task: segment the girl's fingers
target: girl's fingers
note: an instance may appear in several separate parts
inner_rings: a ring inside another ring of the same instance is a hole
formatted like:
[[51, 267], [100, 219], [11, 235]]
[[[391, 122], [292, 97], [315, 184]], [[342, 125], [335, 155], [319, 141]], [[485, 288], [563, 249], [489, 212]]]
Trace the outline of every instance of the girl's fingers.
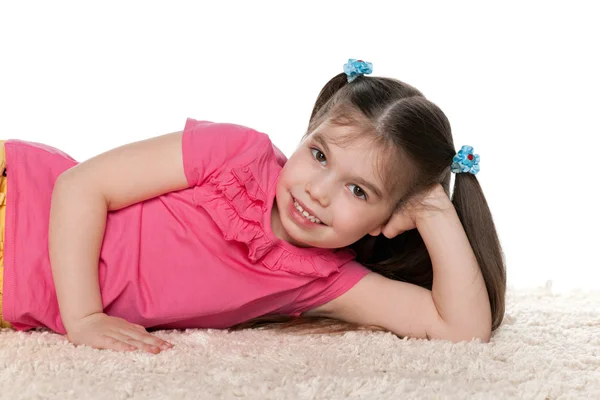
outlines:
[[134, 327], [138, 329], [138, 330], [142, 330], [142, 331], [146, 332], [146, 328], [144, 326], [137, 324], [132, 324], [133, 326]]
[[136, 339], [141, 340], [149, 344], [159, 347], [171, 348], [172, 346], [171, 344], [147, 332], [146, 328], [144, 326], [136, 324], [131, 324], [135, 329], [141, 332], [142, 336], [141, 337], [135, 337]]
[[137, 329], [123, 329], [123, 330], [112, 332], [112, 336], [123, 342], [134, 346], [148, 352], [157, 353], [163, 350], [166, 350], [172, 347], [170, 344], [157, 337], [141, 331]]
[[135, 331], [123, 332], [126, 334], [132, 336], [132, 338], [145, 343], [149, 345], [154, 346], [160, 348], [164, 350], [171, 348], [173, 346], [171, 344], [155, 336], [148, 333], [144, 329], [143, 331], [133, 330]]
[[132, 351], [137, 348], [135, 345], [129, 344], [123, 341], [113, 337], [104, 335], [103, 338], [103, 342], [98, 348], [108, 349], [118, 351]]
[[159, 353], [161, 351], [160, 348], [146, 343], [135, 338], [131, 335], [125, 334], [118, 332], [111, 332], [111, 337], [118, 341], [122, 343], [130, 349], [136, 350], [138, 349], [155, 354]]
[[139, 349], [148, 352], [155, 354], [156, 354], [162, 351], [162, 349], [160, 348], [132, 338], [130, 338], [126, 340], [128, 344], [134, 346]]

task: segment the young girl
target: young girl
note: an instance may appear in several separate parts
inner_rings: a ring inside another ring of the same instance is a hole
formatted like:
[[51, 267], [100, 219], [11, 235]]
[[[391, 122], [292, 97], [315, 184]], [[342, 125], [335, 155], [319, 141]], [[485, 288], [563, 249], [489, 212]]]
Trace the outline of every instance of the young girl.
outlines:
[[[320, 92], [302, 142], [288, 161], [265, 134], [240, 125], [188, 119], [183, 130], [117, 148], [80, 163], [59, 150], [42, 144], [10, 139], [3, 143], [0, 220], [3, 231], [4, 266], [0, 320], [3, 325], [20, 331], [42, 326], [63, 334], [73, 343], [107, 349], [157, 352], [172, 346], [145, 330], [188, 328], [302, 327], [310, 332], [361, 329], [384, 329], [402, 337], [487, 341], [503, 319], [506, 279], [503, 257], [493, 221], [475, 174], [479, 171], [479, 157], [466, 145], [456, 154], [449, 123], [443, 112], [413, 87], [390, 78], [364, 76], [372, 72], [372, 63], [350, 59], [343, 72], [330, 80]], [[449, 199], [450, 172], [456, 173], [453, 197]]]

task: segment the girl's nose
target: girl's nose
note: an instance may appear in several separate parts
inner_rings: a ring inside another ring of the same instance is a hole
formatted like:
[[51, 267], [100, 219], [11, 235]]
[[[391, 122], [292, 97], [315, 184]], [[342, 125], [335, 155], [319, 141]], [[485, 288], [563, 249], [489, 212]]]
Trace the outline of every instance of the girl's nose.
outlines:
[[329, 206], [330, 202], [330, 194], [326, 184], [323, 180], [319, 182], [310, 182], [306, 184], [306, 191], [314, 201], [319, 203], [323, 207]]

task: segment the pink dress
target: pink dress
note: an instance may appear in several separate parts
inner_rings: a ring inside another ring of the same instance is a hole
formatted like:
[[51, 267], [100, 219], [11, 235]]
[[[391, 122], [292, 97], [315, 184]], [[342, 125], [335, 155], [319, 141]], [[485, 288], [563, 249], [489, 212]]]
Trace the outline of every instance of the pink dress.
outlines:
[[[103, 306], [106, 313], [151, 328], [225, 328], [265, 314], [297, 315], [333, 300], [353, 286], [370, 271], [354, 260], [355, 254], [349, 249], [334, 250], [296, 247], [279, 239], [272, 233], [270, 221], [277, 179], [286, 159], [265, 134], [240, 125], [186, 119], [182, 149], [184, 168], [190, 188], [165, 194], [108, 214], [98, 267]], [[6, 145], [8, 192], [6, 212], [4, 302], [4, 318], [20, 331], [44, 326], [56, 332], [65, 333], [58, 306], [48, 252], [48, 227], [52, 189], [57, 176], [78, 163], [66, 154], [50, 146], [17, 140], [7, 140]]]

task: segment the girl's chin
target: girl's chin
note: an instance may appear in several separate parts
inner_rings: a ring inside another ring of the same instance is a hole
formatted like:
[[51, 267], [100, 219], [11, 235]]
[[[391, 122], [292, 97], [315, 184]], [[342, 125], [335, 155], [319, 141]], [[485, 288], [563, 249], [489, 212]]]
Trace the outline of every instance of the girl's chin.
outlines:
[[[284, 236], [283, 240], [297, 247], [304, 248], [317, 247], [321, 247], [316, 243], [312, 243], [311, 241], [305, 240], [308, 238], [304, 238], [294, 233], [294, 229], [299, 229], [292, 223], [291, 229], [287, 229], [286, 224], [283, 224]], [[292, 232], [292, 234], [289, 233]]]
[[[286, 230], [285, 235], [286, 236], [285, 241], [297, 247], [317, 247], [313, 245], [308, 243], [307, 243], [300, 238], [296, 237], [296, 235], [293, 236], [288, 233], [289, 231]], [[284, 229], [285, 231], [285, 226]]]

